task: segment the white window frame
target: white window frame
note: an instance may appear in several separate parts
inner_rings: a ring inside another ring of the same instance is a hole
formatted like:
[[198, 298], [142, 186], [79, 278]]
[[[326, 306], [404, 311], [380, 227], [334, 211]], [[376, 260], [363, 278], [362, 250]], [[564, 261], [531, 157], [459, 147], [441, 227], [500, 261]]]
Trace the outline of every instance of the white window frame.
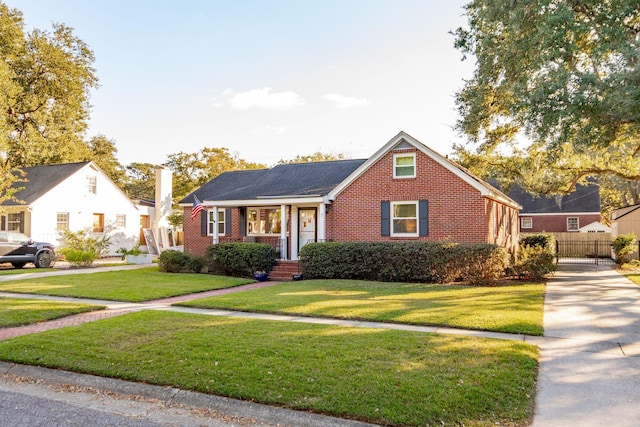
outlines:
[[[521, 219], [521, 229], [532, 229], [533, 227], [533, 218], [529, 217], [524, 217], [522, 218]], [[527, 224], [528, 222], [528, 226]]]
[[[419, 237], [419, 201], [397, 201], [395, 202], [390, 202], [390, 235], [393, 237]], [[395, 232], [395, 220], [415, 220], [415, 232]], [[395, 207], [402, 205], [415, 205], [415, 217], [395, 217]]]
[[87, 179], [87, 189], [88, 193], [93, 194], [97, 194], [97, 176], [91, 175], [90, 175], [86, 177]]
[[[281, 232], [280, 230], [282, 214], [280, 206], [266, 206], [262, 207], [248, 207], [246, 217], [246, 228], [248, 236], [280, 236]], [[269, 227], [270, 232], [266, 232], [269, 213], [267, 212], [274, 211], [276, 215], [280, 211], [280, 213], [275, 220], [271, 221], [271, 227]], [[257, 211], [257, 218], [253, 221], [251, 221], [251, 211]], [[261, 212], [266, 211], [265, 218], [263, 221]], [[275, 227], [276, 231], [272, 231]]]
[[116, 214], [115, 217], [115, 226], [121, 228], [125, 228], [126, 226], [126, 215], [124, 214]]
[[15, 231], [20, 232], [22, 224], [22, 216], [18, 213], [8, 213], [6, 218], [6, 231]]
[[[568, 232], [575, 232], [579, 231], [580, 226], [579, 225], [579, 217], [567, 217], [566, 221], [567, 229]], [[573, 221], [571, 220], [575, 220], [575, 228], [572, 228], [571, 224], [570, 226], [570, 221]]]
[[[416, 153], [397, 153], [393, 155], [393, 179], [401, 179], [416, 178]], [[409, 158], [409, 157], [413, 159], [412, 165], [398, 165], [396, 161], [400, 158]], [[413, 174], [409, 175], [399, 175], [398, 172], [399, 168], [402, 169], [409, 168], [413, 168]]]
[[218, 209], [218, 220], [216, 221], [213, 220], [213, 210], [207, 210], [207, 236], [214, 236], [214, 227], [217, 222], [218, 228], [218, 236], [225, 236], [226, 213], [226, 209]]
[[57, 231], [61, 231], [68, 230], [69, 228], [69, 213], [67, 212], [57, 212], [56, 215], [56, 229]]

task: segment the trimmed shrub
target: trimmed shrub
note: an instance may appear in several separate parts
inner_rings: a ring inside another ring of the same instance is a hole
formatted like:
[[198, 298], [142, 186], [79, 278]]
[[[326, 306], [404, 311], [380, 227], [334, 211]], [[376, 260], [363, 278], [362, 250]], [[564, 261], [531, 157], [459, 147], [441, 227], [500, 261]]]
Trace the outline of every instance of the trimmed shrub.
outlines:
[[635, 233], [629, 233], [627, 234], [619, 235], [613, 240], [612, 245], [615, 256], [615, 261], [619, 264], [623, 264], [631, 254], [635, 251], [637, 247], [637, 242]]
[[479, 284], [491, 282], [502, 275], [507, 265], [507, 254], [503, 249], [494, 245], [484, 244], [472, 245], [447, 242], [376, 242], [372, 243], [358, 242], [325, 242], [307, 244], [301, 249], [300, 256], [301, 271], [306, 279], [350, 279], [395, 282], [428, 282], [447, 283], [459, 279], [465, 280], [472, 284]]
[[110, 245], [110, 236], [103, 234], [94, 234], [84, 230], [77, 231], [65, 230], [61, 232], [64, 246], [58, 252], [65, 257], [66, 260], [75, 266], [88, 267], [92, 265], [94, 260], [103, 256], [106, 252]]
[[520, 277], [535, 281], [543, 281], [547, 275], [555, 271], [557, 267], [555, 260], [555, 237], [551, 234], [544, 233], [528, 235], [522, 238], [516, 260], [513, 264], [513, 270], [516, 275]]
[[246, 243], [225, 243], [212, 245], [207, 248], [205, 254], [205, 261], [209, 268], [209, 272], [222, 275], [238, 277], [253, 277], [254, 271], [262, 271], [269, 272], [274, 266], [276, 262], [276, 255], [271, 245], [260, 243]]
[[194, 256], [186, 253], [174, 250], [164, 250], [159, 256], [158, 260], [159, 270], [164, 272], [181, 273], [200, 273], [205, 265], [204, 257]]

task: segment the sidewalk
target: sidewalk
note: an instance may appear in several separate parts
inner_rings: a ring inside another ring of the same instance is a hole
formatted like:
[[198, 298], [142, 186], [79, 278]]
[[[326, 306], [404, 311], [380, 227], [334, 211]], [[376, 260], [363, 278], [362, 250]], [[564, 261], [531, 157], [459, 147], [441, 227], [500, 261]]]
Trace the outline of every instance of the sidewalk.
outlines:
[[640, 288], [608, 266], [560, 265], [558, 271], [547, 286], [544, 317], [545, 339], [540, 341], [541, 354], [534, 422], [533, 427], [588, 426], [637, 426], [640, 421]]

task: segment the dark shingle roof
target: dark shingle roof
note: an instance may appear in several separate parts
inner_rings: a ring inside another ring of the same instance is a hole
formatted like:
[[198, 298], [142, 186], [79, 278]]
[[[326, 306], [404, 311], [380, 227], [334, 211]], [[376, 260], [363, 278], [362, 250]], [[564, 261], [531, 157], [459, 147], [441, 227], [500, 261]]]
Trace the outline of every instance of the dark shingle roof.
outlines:
[[26, 181], [15, 182], [11, 188], [23, 188], [14, 195], [20, 202], [9, 200], [4, 201], [2, 205], [7, 206], [24, 204], [29, 205], [34, 202], [67, 178], [91, 162], [74, 163], [51, 165], [43, 165], [21, 168], [25, 174]]
[[523, 206], [520, 215], [537, 213], [566, 213], [589, 212], [600, 213], [601, 209], [600, 201], [599, 188], [597, 184], [593, 183], [588, 185], [577, 185], [575, 189], [572, 193], [566, 195], [552, 196], [542, 195], [536, 196], [532, 195], [515, 184], [509, 192], [508, 196]]
[[273, 197], [288, 197], [323, 196], [327, 194], [364, 163], [365, 159], [345, 160], [288, 164], [280, 164], [270, 169], [234, 171], [224, 173], [213, 179], [183, 199], [179, 203], [193, 203], [193, 193], [201, 200], [225, 201], [238, 200], [252, 200]]

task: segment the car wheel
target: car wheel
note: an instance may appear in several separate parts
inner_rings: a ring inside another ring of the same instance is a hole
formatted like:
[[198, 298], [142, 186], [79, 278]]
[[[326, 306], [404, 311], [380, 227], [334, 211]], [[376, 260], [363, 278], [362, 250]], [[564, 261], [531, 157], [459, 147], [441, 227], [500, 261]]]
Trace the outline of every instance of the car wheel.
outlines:
[[54, 261], [54, 257], [52, 253], [50, 252], [42, 252], [38, 254], [36, 258], [35, 265], [38, 268], [47, 268], [53, 265]]
[[26, 264], [25, 262], [11, 262], [12, 266], [17, 269], [23, 268]]

